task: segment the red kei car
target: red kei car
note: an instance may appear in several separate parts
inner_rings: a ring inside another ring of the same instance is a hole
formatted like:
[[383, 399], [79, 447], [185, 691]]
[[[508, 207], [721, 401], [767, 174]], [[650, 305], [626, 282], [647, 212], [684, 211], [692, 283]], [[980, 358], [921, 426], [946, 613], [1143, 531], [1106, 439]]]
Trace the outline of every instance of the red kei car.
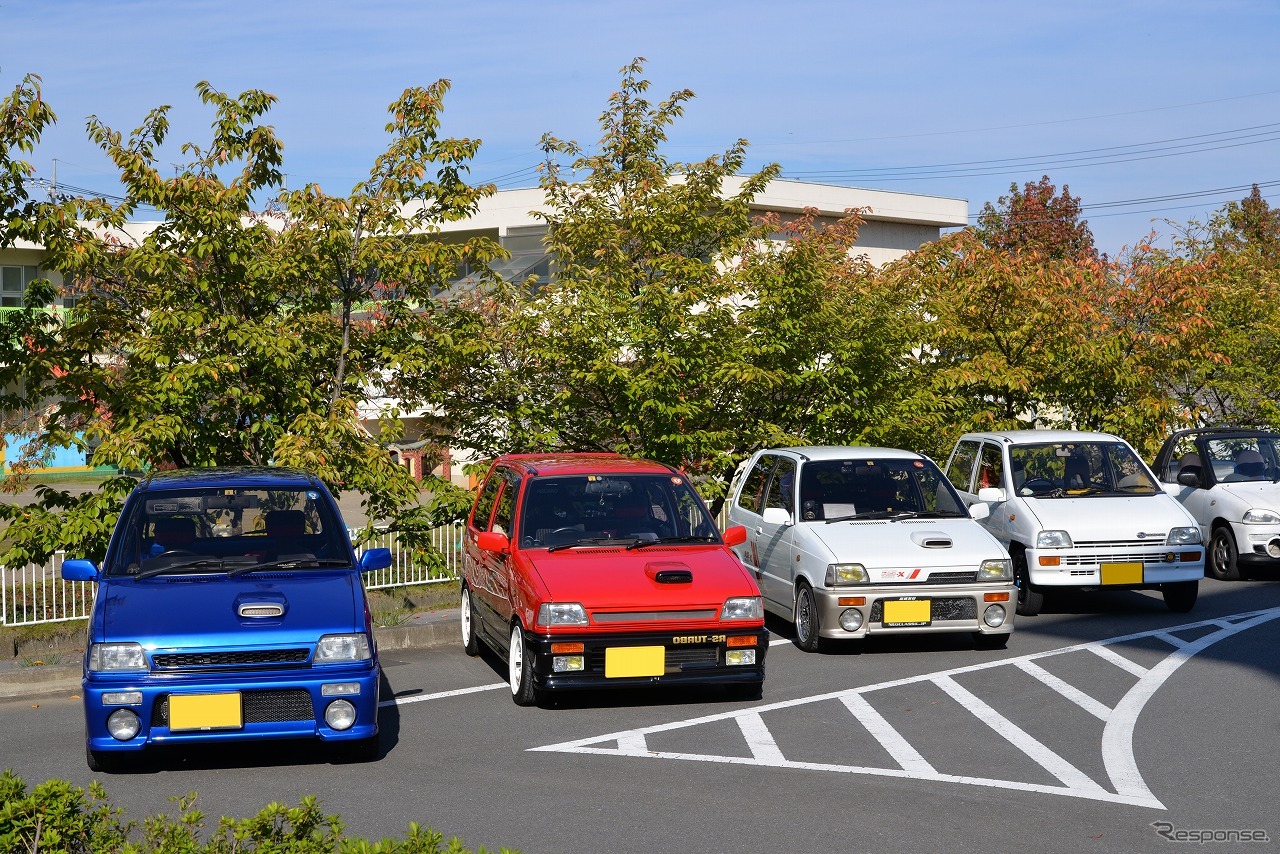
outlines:
[[747, 531], [739, 525], [721, 533], [684, 474], [662, 464], [609, 454], [505, 455], [493, 462], [468, 519], [461, 599], [461, 632], [466, 653], [476, 656], [481, 640], [508, 660], [510, 690], [517, 705], [535, 705], [546, 691], [660, 684], [724, 684], [742, 698], [761, 696], [768, 639], [759, 588], [729, 546], [744, 542]]

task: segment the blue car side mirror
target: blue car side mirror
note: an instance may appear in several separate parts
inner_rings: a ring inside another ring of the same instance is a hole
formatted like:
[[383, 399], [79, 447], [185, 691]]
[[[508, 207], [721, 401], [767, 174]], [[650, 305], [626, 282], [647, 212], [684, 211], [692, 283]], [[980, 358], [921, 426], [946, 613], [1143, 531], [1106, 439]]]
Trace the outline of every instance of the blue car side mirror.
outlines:
[[99, 571], [93, 561], [82, 559], [70, 559], [63, 562], [61, 571], [62, 579], [68, 581], [97, 581], [99, 577]]
[[386, 548], [374, 548], [366, 550], [360, 557], [359, 564], [361, 572], [365, 572], [388, 568], [392, 563], [392, 558], [390, 549]]

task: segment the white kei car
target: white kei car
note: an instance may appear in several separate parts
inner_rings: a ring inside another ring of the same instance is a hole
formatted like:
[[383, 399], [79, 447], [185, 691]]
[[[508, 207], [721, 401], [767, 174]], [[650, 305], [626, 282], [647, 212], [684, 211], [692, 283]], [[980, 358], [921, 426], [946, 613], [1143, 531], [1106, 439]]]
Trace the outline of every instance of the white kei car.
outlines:
[[1241, 428], [1209, 428], [1179, 431], [1165, 441], [1154, 463], [1163, 490], [1182, 504], [1195, 519], [1208, 546], [1206, 574], [1219, 580], [1235, 580], [1249, 575], [1252, 570], [1280, 569], [1280, 435], [1264, 430]]
[[758, 580], [766, 609], [794, 623], [799, 648], [817, 652], [825, 640], [862, 638], [868, 635], [931, 632], [969, 632], [981, 648], [1004, 648], [1013, 628], [1015, 592], [1011, 562], [1005, 549], [970, 517], [986, 513], [984, 504], [969, 511], [932, 460], [905, 450], [865, 447], [791, 447], [760, 450], [739, 469], [730, 493], [729, 524], [746, 526], [749, 539], [733, 549]]

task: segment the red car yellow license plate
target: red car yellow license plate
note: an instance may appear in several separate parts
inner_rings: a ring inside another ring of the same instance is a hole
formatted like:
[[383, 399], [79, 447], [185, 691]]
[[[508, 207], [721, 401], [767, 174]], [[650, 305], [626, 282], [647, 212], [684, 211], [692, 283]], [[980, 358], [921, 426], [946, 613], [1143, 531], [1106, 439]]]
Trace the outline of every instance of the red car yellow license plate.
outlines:
[[605, 678], [661, 676], [665, 671], [665, 648], [661, 646], [647, 646], [643, 647], [611, 647], [606, 649], [605, 662]]
[[185, 695], [175, 694], [169, 696], [169, 726], [171, 730], [197, 730], [238, 729], [243, 725], [240, 693], [233, 693]]

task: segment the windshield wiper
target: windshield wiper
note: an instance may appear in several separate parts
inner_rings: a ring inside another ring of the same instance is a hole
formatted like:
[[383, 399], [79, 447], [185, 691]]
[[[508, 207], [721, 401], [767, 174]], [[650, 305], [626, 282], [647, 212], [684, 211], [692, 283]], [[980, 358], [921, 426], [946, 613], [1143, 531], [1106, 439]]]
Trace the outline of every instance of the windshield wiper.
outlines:
[[826, 524], [844, 521], [867, 519], [867, 520], [908, 518], [921, 515], [918, 511], [910, 510], [871, 510], [824, 520]]
[[716, 543], [720, 541], [720, 537], [704, 536], [669, 536], [655, 539], [638, 540], [627, 546], [626, 550], [633, 550], [656, 544], [685, 543]]
[[140, 580], [172, 572], [180, 572], [192, 569], [198, 569], [210, 567], [215, 567], [220, 570], [225, 568], [226, 563], [225, 559], [211, 558], [204, 558], [188, 561], [184, 561], [139, 572], [135, 578]]
[[318, 566], [350, 566], [351, 562], [345, 559], [335, 558], [298, 557], [272, 561], [233, 568], [227, 572], [227, 577], [233, 577], [251, 572], [269, 569], [282, 568], [294, 568]]
[[611, 537], [595, 537], [593, 538], [582, 538], [572, 542], [559, 544], [548, 547], [548, 553], [584, 545], [596, 545], [604, 543], [616, 542], [619, 538]]

